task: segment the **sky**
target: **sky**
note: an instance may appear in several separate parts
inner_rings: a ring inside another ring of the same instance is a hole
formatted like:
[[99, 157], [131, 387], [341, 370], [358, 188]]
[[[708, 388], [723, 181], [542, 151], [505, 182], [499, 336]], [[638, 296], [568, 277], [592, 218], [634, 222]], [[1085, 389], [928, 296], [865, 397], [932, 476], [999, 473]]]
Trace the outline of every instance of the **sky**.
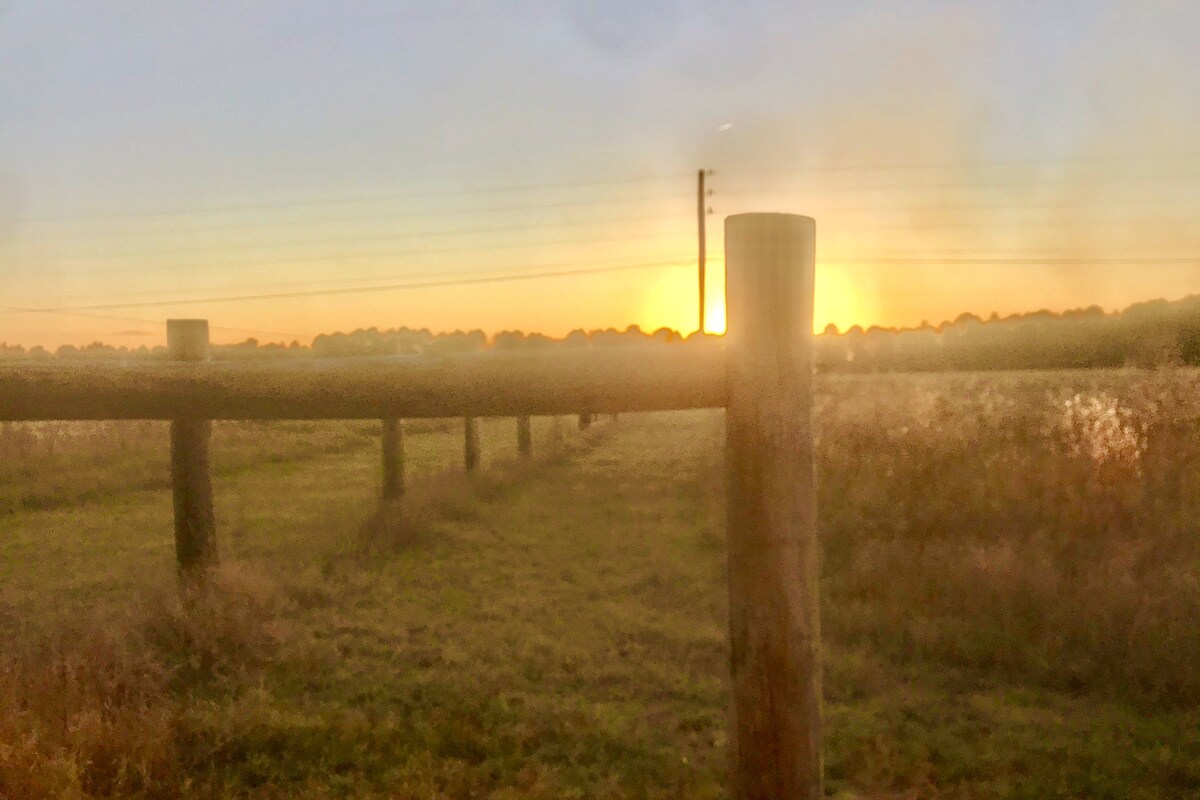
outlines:
[[798, 212], [818, 220], [816, 326], [887, 325], [1095, 305], [1114, 310], [1140, 300], [1200, 293], [1200, 3], [1189, 0], [780, 1], [642, 0], [415, 3], [279, 0], [148, 3], [143, 0], [0, 0], [0, 341], [27, 344], [160, 344], [167, 317], [206, 317], [217, 341], [307, 341], [317, 333], [369, 327], [538, 331], [557, 336], [576, 328], [697, 327], [697, 169], [707, 169], [709, 329], [724, 329], [722, 218], [746, 211]]

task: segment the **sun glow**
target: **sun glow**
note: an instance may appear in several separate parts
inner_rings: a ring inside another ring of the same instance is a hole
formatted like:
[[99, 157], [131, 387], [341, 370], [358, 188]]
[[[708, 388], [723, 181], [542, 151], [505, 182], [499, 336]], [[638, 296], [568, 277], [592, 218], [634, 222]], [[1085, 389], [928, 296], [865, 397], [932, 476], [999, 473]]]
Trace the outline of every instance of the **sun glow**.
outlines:
[[[673, 270], [651, 277], [641, 285], [640, 326], [649, 331], [665, 326], [687, 334], [696, 330], [697, 308], [698, 299], [694, 273], [687, 270]], [[830, 322], [843, 331], [855, 325], [868, 325], [872, 319], [871, 286], [835, 267], [817, 265], [813, 329], [820, 334]], [[705, 333], [724, 334], [727, 328], [723, 265], [710, 265], [707, 281], [705, 320]]]
[[866, 325], [872, 317], [870, 308], [866, 307], [865, 299], [869, 294], [845, 272], [831, 267], [823, 267], [818, 263], [816, 270], [813, 328], [818, 334], [829, 324], [834, 324], [843, 331], [855, 325]]
[[720, 297], [706, 303], [705, 318], [705, 332], [712, 334], [724, 334], [726, 331], [726, 310], [724, 298]]

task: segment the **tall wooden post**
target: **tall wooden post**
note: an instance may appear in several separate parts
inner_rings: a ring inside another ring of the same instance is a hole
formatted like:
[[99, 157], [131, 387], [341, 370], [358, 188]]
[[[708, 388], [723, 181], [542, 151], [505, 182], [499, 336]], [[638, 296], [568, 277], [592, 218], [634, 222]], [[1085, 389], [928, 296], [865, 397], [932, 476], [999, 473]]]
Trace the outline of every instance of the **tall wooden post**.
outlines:
[[480, 454], [480, 442], [476, 418], [471, 417], [464, 417], [464, 465], [467, 472], [474, 471], [478, 466]]
[[706, 303], [706, 219], [707, 213], [705, 183], [705, 170], [701, 168], [698, 172], [697, 194], [698, 270], [698, 332], [703, 334], [705, 329]]
[[384, 418], [382, 422], [382, 494], [385, 501], [399, 499], [404, 493], [404, 462], [403, 433], [400, 418]]
[[781, 214], [741, 214], [725, 219], [728, 312], [727, 519], [731, 662], [733, 705], [733, 797], [737, 800], [817, 799], [822, 796], [823, 762], [821, 650], [811, 413], [815, 224], [811, 218]]
[[532, 456], [532, 442], [531, 419], [529, 415], [517, 417], [517, 428], [518, 450], [519, 454], [524, 457], [528, 457]]
[[[211, 421], [206, 419], [180, 418], [171, 421], [171, 468], [177, 562], [182, 574], [191, 574], [215, 565], [218, 560], [209, 461], [209, 444], [211, 436]], [[188, 362], [204, 362], [209, 358], [209, 333], [207, 320], [182, 319], [167, 321], [168, 352], [172, 360]]]

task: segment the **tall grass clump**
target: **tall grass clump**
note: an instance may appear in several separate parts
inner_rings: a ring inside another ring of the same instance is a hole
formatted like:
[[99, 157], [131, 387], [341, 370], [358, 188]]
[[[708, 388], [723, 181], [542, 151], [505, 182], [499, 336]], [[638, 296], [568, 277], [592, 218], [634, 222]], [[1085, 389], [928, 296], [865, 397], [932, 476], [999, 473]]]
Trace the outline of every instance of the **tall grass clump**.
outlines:
[[11, 643], [0, 660], [0, 798], [83, 798], [164, 796], [175, 783], [174, 711], [167, 689], [167, 671], [161, 661], [124, 628], [111, 626], [97, 628], [79, 627], [63, 629], [33, 642]]
[[819, 398], [819, 474], [830, 631], [849, 642], [869, 642], [897, 656], [930, 655], [1065, 688], [1117, 690], [1171, 705], [1200, 702], [1200, 638], [1194, 634], [1200, 603], [1200, 375], [1194, 370], [1162, 370], [1151, 372], [880, 377], [866, 392], [864, 379], [827, 382]]
[[279, 620], [283, 610], [281, 595], [272, 585], [244, 568], [235, 566], [218, 569], [207, 583], [190, 586], [178, 593], [152, 593], [126, 613], [55, 623], [48, 631], [12, 636], [0, 658], [0, 798], [164, 798], [180, 796], [191, 783], [183, 765], [188, 734], [182, 711], [188, 699], [199, 693], [229, 692], [256, 667], [276, 657], [286, 632]]
[[157, 594], [145, 606], [139, 632], [164, 666], [175, 691], [191, 691], [235, 684], [249, 672], [268, 663], [275, 658], [292, 633], [286, 621], [290, 605], [284, 594], [270, 579], [242, 564], [223, 565], [202, 580], [185, 584], [178, 592]]

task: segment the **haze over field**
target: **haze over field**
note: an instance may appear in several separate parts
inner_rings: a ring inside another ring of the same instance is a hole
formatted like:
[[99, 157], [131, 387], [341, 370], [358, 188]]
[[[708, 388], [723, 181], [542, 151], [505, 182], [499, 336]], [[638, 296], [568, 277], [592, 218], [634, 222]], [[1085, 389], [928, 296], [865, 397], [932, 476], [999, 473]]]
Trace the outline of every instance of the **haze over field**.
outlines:
[[1200, 798], [1200, 123], [1200, 0], [256, 0], [0, 0], [0, 799], [650, 800]]
[[1200, 6], [1193, 2], [916, 2], [888, 8], [862, 2], [832, 4], [655, 2], [467, 4], [321, 3], [39, 3], [0, 2], [0, 340], [53, 347], [99, 340], [130, 345], [161, 343], [165, 317], [211, 318], [214, 341], [307, 339], [319, 332], [369, 327], [520, 329], [559, 336], [574, 328], [695, 328], [695, 170], [710, 168], [710, 330], [723, 329], [721, 218], [750, 209], [804, 213], [818, 218], [819, 266], [816, 324], [910, 326], [959, 316], [1096, 306], [1112, 309], [1153, 297], [1182, 298], [1200, 286], [1200, 90]]

